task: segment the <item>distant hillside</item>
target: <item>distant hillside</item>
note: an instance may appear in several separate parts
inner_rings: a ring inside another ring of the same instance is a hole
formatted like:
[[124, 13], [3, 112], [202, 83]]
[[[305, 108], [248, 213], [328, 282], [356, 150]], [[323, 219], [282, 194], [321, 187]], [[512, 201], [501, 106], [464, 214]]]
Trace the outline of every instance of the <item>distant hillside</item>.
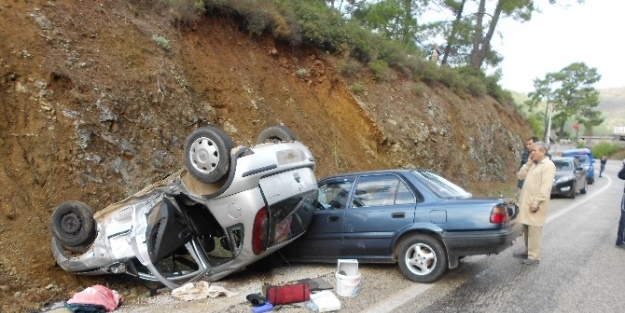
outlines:
[[612, 133], [615, 126], [625, 126], [625, 87], [618, 88], [600, 89], [600, 103], [598, 107], [603, 113], [605, 120], [604, 124], [608, 133]]
[[[600, 103], [597, 109], [601, 111], [605, 120], [603, 124], [595, 129], [595, 134], [612, 134], [614, 126], [625, 126], [625, 87], [615, 88], [599, 89], [600, 95]], [[527, 93], [511, 91], [514, 100], [523, 112], [527, 112], [527, 109], [522, 105], [527, 98]]]

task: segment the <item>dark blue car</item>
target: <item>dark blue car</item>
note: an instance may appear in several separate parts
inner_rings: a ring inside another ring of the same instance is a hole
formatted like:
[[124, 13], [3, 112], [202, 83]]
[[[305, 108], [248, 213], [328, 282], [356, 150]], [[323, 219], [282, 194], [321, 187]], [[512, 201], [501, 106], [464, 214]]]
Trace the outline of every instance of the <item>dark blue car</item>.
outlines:
[[356, 259], [362, 263], [398, 263], [401, 271], [408, 279], [418, 282], [434, 282], [449, 268], [457, 267], [459, 258], [470, 255], [495, 254], [509, 247], [520, 234], [521, 228], [515, 219], [518, 208], [513, 202], [506, 202], [501, 199], [477, 198], [439, 175], [426, 170], [406, 170], [402, 169], [343, 174], [324, 178], [319, 181], [319, 202], [314, 214], [313, 221], [305, 235], [280, 251], [287, 260], [294, 262], [335, 262], [339, 259]]
[[575, 157], [581, 163], [583, 167], [586, 171], [587, 181], [588, 184], [593, 184], [595, 180], [594, 171], [594, 164], [595, 160], [591, 150], [587, 148], [580, 148], [576, 149], [572, 149], [563, 151], [562, 154], [563, 157]]

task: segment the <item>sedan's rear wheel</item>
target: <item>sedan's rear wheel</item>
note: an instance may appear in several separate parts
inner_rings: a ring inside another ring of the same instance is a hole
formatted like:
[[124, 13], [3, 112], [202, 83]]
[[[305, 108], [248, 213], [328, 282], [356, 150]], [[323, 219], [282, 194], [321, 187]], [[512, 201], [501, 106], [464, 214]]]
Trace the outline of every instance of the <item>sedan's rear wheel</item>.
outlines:
[[94, 240], [96, 236], [96, 225], [93, 217], [94, 211], [84, 203], [76, 201], [69, 201], [62, 204], [55, 209], [52, 215], [51, 222], [51, 229], [54, 237], [61, 245], [72, 248], [81, 248], [90, 245]]
[[447, 269], [447, 257], [446, 252], [442, 244], [436, 239], [427, 235], [415, 235], [403, 241], [400, 247], [400, 252], [398, 259], [400, 271], [409, 279], [416, 282], [425, 283], [435, 282]]
[[208, 126], [197, 129], [187, 137], [184, 149], [184, 161], [187, 168], [193, 177], [202, 182], [209, 184], [218, 182], [227, 174], [230, 168], [230, 152], [234, 145], [233, 141], [229, 136], [219, 129]]

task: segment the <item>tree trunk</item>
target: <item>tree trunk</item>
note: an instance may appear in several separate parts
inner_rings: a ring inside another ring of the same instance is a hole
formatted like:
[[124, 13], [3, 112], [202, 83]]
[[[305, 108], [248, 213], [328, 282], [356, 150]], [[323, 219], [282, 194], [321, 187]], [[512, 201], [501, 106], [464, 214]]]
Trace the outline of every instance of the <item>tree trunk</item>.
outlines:
[[412, 18], [412, 0], [403, 0], [404, 4], [404, 15], [402, 23], [402, 31], [401, 29], [402, 36], [401, 41], [403, 45], [405, 45], [410, 41], [412, 40], [412, 36], [410, 36], [410, 30], [411, 24], [410, 22]]
[[441, 63], [441, 64], [445, 64], [447, 63], [447, 59], [450, 53], [451, 53], [452, 45], [455, 45], [455, 42], [458, 30], [458, 26], [462, 18], [463, 11], [466, 0], [462, 0], [462, 1], [456, 13], [456, 18], [452, 25], [452, 29], [447, 41], [447, 45], [446, 45]]
[[482, 41], [483, 36], [482, 31], [483, 33], [483, 19], [485, 12], [485, 0], [480, 0], [479, 6], [478, 8], [477, 17], [474, 29], [472, 47], [470, 58], [470, 63], [472, 67], [474, 63], [478, 63], [478, 60], [474, 58], [476, 58], [480, 49], [480, 45]]
[[[488, 31], [486, 35], [482, 40], [477, 51], [472, 51], [471, 58], [471, 66], [475, 68], [481, 68], [485, 59], [487, 55], [490, 50], [490, 42], [493, 36], [500, 16], [502, 11], [502, 0], [499, 0], [496, 7], [490, 23]], [[475, 42], [474, 47], [475, 49]]]

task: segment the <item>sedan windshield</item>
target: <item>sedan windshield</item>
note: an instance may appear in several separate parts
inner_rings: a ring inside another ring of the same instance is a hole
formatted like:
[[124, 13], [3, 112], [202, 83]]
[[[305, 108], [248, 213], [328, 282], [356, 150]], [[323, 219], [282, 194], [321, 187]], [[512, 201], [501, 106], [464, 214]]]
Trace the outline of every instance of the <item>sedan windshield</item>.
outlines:
[[568, 161], [554, 160], [554, 165], [556, 166], [556, 170], [559, 171], [563, 171], [572, 170], [573, 168], [572, 163]]
[[589, 157], [586, 155], [578, 155], [574, 156], [574, 157], [579, 160], [579, 162], [583, 164], [587, 164], [591, 162], [589, 162]]
[[462, 188], [450, 182], [444, 178], [434, 173], [424, 170], [415, 170], [410, 172], [432, 192], [438, 196], [442, 198], [469, 198], [473, 195]]

